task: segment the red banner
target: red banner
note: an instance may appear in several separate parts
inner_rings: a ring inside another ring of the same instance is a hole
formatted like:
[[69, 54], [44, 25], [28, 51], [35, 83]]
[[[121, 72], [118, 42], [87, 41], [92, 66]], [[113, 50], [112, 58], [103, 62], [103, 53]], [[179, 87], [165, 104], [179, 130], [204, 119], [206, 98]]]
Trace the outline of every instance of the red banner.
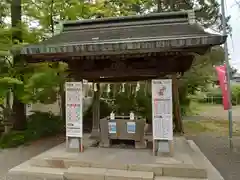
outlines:
[[224, 108], [224, 110], [228, 110], [229, 108], [228, 92], [227, 80], [226, 75], [226, 65], [221, 65], [223, 66], [217, 66], [216, 69], [218, 76], [219, 83], [222, 93], [222, 101]]

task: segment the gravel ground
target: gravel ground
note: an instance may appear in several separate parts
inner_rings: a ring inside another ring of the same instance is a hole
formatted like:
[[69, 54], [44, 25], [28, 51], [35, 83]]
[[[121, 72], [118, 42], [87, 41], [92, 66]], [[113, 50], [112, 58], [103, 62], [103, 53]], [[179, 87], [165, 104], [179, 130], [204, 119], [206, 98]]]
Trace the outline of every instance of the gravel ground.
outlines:
[[[221, 174], [225, 180], [240, 180], [240, 137], [235, 137], [233, 140], [234, 146], [234, 150], [232, 151], [229, 150], [229, 144], [228, 137], [217, 136], [213, 133], [208, 134], [204, 133], [196, 136], [188, 137], [192, 140], [198, 145], [201, 150], [210, 161]], [[223, 107], [220, 105], [209, 105], [204, 108], [202, 112], [199, 112], [199, 114], [191, 117], [187, 117], [183, 119], [190, 120], [228, 120], [228, 112], [223, 110]], [[233, 120], [236, 122], [240, 122], [240, 106], [233, 106]]]
[[229, 150], [228, 142], [229, 142], [227, 137], [221, 137], [211, 134], [203, 134], [192, 137], [188, 137], [189, 139], [194, 140], [194, 141], [205, 155], [211, 162], [215, 167], [221, 174], [225, 180], [239, 180], [240, 178], [240, 137], [235, 137], [233, 140], [234, 146], [234, 150], [232, 151]]
[[8, 171], [10, 169], [39, 154], [61, 143], [65, 140], [65, 137], [63, 136], [55, 136], [57, 137], [53, 137], [40, 140], [35, 142], [28, 146], [24, 146], [17, 148], [2, 150], [0, 150], [0, 180], [4, 180], [7, 178], [5, 178]]

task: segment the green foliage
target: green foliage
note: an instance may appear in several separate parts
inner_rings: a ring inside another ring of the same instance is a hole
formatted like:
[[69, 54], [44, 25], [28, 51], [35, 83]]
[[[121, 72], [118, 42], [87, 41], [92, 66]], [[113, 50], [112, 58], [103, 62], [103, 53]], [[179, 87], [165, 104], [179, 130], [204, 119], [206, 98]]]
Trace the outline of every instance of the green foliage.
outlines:
[[130, 94], [127, 90], [124, 92], [118, 93], [115, 98], [115, 110], [117, 114], [122, 115], [129, 115], [129, 112], [137, 110], [136, 109], [136, 101], [135, 94], [134, 94], [130, 92]]
[[35, 113], [28, 117], [28, 127], [26, 133], [28, 139], [29, 137], [29, 140], [35, 140], [40, 138], [43, 137], [51, 136], [63, 131], [65, 122], [61, 120], [59, 116], [55, 116], [55, 115], [51, 113], [35, 112]]
[[[55, 102], [57, 98], [59, 91], [59, 85], [64, 82], [67, 75], [65, 72], [67, 69], [67, 64], [63, 63], [51, 63], [53, 64], [45, 63], [41, 63], [33, 65], [26, 67], [19, 67], [18, 65], [12, 66], [11, 62], [6, 61], [0, 61], [0, 65], [2, 65], [0, 68], [2, 74], [0, 74], [0, 99], [2, 100], [6, 97], [6, 93], [9, 91], [14, 92], [16, 96], [21, 102], [28, 103], [38, 103], [38, 102], [46, 104], [50, 104]], [[22, 79], [22, 73], [25, 74]]]
[[35, 112], [35, 113], [28, 117], [28, 126], [27, 130], [19, 132], [20, 131], [11, 131], [7, 134], [3, 134], [0, 139], [0, 148], [11, 148], [26, 144], [27, 143], [41, 138], [51, 136], [59, 133], [63, 131], [64, 129], [64, 123], [59, 117], [49, 113]]
[[232, 94], [232, 98], [233, 104], [240, 104], [240, 85], [233, 85], [231, 88]]
[[179, 87], [179, 101], [181, 113], [182, 116], [186, 115], [189, 110], [190, 112], [190, 103], [191, 101], [188, 95], [189, 94], [188, 90], [188, 86], [183, 86]]
[[22, 95], [22, 100], [27, 103], [31, 102], [34, 103], [52, 104], [52, 103], [56, 102], [58, 94], [59, 94], [59, 87], [62, 82], [63, 84], [67, 75], [65, 72], [67, 69], [67, 64], [63, 63], [55, 63], [51, 64], [47, 63], [43, 63], [37, 65], [32, 73], [30, 72], [27, 80], [24, 87], [25, 93], [24, 97]]
[[207, 91], [206, 95], [199, 99], [199, 102], [202, 103], [211, 103], [218, 104], [222, 104], [222, 93], [220, 88], [213, 88], [215, 89], [211, 89], [208, 93]]
[[[111, 105], [103, 100], [100, 100], [100, 118], [105, 118], [103, 117], [109, 116], [112, 111], [112, 109]], [[92, 120], [93, 108], [93, 103], [84, 114], [83, 117], [83, 119], [89, 121], [90, 119], [90, 121]]]
[[60, 81], [59, 77], [54, 70], [50, 69], [46, 69], [46, 72], [44, 72], [34, 73], [29, 79], [26, 85], [25, 84], [26, 95], [22, 98], [25, 98], [25, 102], [34, 102], [34, 103], [39, 101], [41, 103], [52, 103], [56, 101], [57, 97], [57, 93], [58, 91], [57, 86], [59, 85]]
[[[198, 101], [198, 102], [203, 103], [209, 103], [218, 104], [222, 104], [222, 93], [220, 88], [215, 88], [211, 89], [207, 92], [203, 94], [204, 93], [200, 93], [200, 95], [196, 97]], [[240, 104], [240, 86], [238, 85], [234, 85], [232, 86], [231, 87], [232, 104], [232, 105], [236, 105]]]
[[180, 80], [180, 90], [181, 88], [188, 92], [185, 93], [186, 95], [191, 94], [195, 94], [195, 92], [202, 91], [207, 91], [209, 84], [213, 84], [214, 81], [215, 83], [216, 77], [216, 71], [213, 65], [217, 65], [222, 63], [224, 58], [224, 53], [222, 47], [218, 47], [212, 48], [210, 52], [202, 56], [197, 55], [192, 65], [192, 68], [184, 74], [184, 75]]
[[0, 58], [6, 56], [10, 55], [9, 54], [9, 49], [11, 46], [11, 30], [10, 32], [9, 28], [3, 27], [4, 26], [0, 24]]
[[[93, 104], [91, 104], [91, 105], [88, 109], [83, 115], [83, 129], [84, 127], [83, 131], [86, 132], [91, 132], [92, 128], [93, 109]], [[109, 116], [112, 111], [112, 109], [111, 104], [108, 103], [101, 99], [100, 102], [100, 119], [105, 117]]]
[[0, 139], [0, 148], [11, 148], [16, 147], [22, 145], [27, 142], [26, 141], [25, 132], [23, 131], [19, 132], [15, 131], [12, 131], [7, 134], [3, 134]]
[[137, 92], [136, 101], [136, 110], [139, 115], [146, 118], [149, 121], [151, 121], [152, 117], [152, 100], [151, 93], [144, 90], [146, 89], [142, 88]]
[[17, 93], [16, 94], [20, 96], [22, 95], [23, 89], [23, 82], [15, 78], [7, 77], [3, 77], [1, 78], [0, 76], [0, 104], [3, 104], [4, 102], [5, 97], [7, 96], [7, 92], [12, 89], [15, 88]]
[[[125, 84], [125, 91], [123, 92], [116, 92], [114, 97], [113, 94], [110, 94], [111, 98], [115, 99], [111, 108], [109, 107], [108, 106], [106, 115], [101, 117], [109, 116], [109, 113], [113, 110], [115, 111], [117, 115], [124, 115], [128, 116], [131, 111], [132, 111], [137, 115], [141, 116], [147, 119], [148, 123], [151, 123], [152, 119], [152, 102], [151, 91], [148, 91], [150, 90], [145, 87], [147, 87], [147, 83], [149, 84], [149, 82], [142, 82], [140, 90], [137, 92], [135, 92], [136, 84]], [[189, 110], [190, 100], [188, 96], [188, 92], [186, 91], [187, 87], [188, 86], [183, 86], [183, 87], [179, 89], [179, 98], [181, 109], [182, 116], [183, 115], [185, 115]], [[119, 84], [115, 84], [116, 89], [120, 90], [120, 86]], [[101, 114], [107, 110], [104, 108], [100, 110]]]

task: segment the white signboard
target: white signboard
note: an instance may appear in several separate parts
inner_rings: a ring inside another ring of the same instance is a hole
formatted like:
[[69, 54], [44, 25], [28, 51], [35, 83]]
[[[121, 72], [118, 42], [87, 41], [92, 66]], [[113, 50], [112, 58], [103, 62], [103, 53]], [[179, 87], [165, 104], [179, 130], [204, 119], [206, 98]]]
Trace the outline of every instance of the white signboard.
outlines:
[[172, 122], [172, 116], [166, 115], [165, 116], [163, 115], [164, 116], [155, 117], [153, 121], [153, 135], [154, 139], [159, 140], [172, 140], [173, 138], [173, 132], [172, 127], [173, 129], [172, 123], [169, 122]]
[[83, 129], [82, 120], [83, 113], [82, 112], [82, 95], [83, 89], [82, 82], [67, 82], [65, 83], [66, 95], [66, 136], [69, 137], [82, 137], [83, 132], [82, 134]]
[[158, 80], [160, 79], [156, 80], [152, 80], [152, 104], [153, 134], [153, 138], [156, 140], [171, 140], [173, 139], [172, 108], [172, 80], [170, 79], [166, 79]]

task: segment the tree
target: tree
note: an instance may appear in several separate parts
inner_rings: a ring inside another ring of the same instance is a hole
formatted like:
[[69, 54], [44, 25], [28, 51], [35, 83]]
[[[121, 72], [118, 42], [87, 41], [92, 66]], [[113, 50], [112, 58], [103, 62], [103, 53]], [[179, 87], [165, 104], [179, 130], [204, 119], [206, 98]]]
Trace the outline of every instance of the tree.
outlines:
[[67, 64], [65, 63], [39, 63], [34, 66], [33, 64], [31, 67], [32, 70], [33, 68], [33, 72], [29, 72], [29, 76], [26, 77], [28, 80], [25, 81], [24, 88], [24, 94], [21, 99], [23, 102], [27, 103], [31, 102], [32, 103], [53, 104], [52, 103], [56, 102], [57, 99], [60, 92], [60, 84], [65, 80], [66, 76]]
[[[156, 0], [157, 8], [155, 11], [158, 9], [159, 12], [168, 11], [190, 10], [196, 9], [196, 16], [197, 20], [200, 24], [206, 28], [210, 28], [209, 27], [222, 31], [222, 22], [221, 20], [222, 16], [220, 12], [220, 5], [218, 0], [211, 0], [207, 1], [201, 0]], [[231, 32], [231, 28], [228, 24], [228, 28], [229, 32]], [[231, 16], [227, 17], [227, 22], [229, 21], [230, 17]]]
[[[63, 73], [60, 68], [66, 69], [65, 66], [61, 65], [59, 69], [50, 67], [48, 63], [42, 64], [41, 63], [34, 65], [26, 65], [17, 53], [16, 53], [12, 59], [9, 52], [10, 48], [21, 46], [22, 43], [27, 42], [33, 43], [39, 41], [39, 37], [41, 37], [41, 32], [37, 30], [30, 29], [29, 25], [24, 22], [24, 20], [21, 24], [21, 0], [14, 0], [11, 2], [11, 10], [12, 28], [8, 27], [3, 20], [0, 29], [0, 62], [1, 66], [0, 75], [0, 82], [1, 90], [0, 97], [1, 101], [0, 104], [3, 111], [4, 117], [3, 118], [5, 122], [12, 123], [15, 130], [21, 130], [25, 129], [26, 125], [25, 108], [25, 103], [37, 102], [36, 97], [38, 97], [40, 102], [47, 103], [56, 100], [56, 94], [54, 96], [53, 89], [55, 93], [56, 89], [53, 83], [49, 84], [46, 80], [50, 80], [57, 83], [61, 81], [56, 79], [63, 76], [58, 75]], [[45, 86], [35, 83], [41, 81], [41, 78], [45, 79]], [[2, 14], [1, 19], [4, 19], [6, 17], [10, 17], [8, 13]], [[12, 93], [14, 96], [13, 105], [11, 105], [10, 100]], [[5, 1], [5, 7], [10, 7]], [[33, 95], [34, 90], [38, 92]], [[41, 96], [39, 89], [42, 89]], [[54, 97], [52, 100], [49, 96]], [[10, 12], [7, 9], [6, 12]], [[32, 88], [34, 84], [35, 88]], [[8, 113], [4, 113], [4, 112], [8, 111]], [[4, 115], [9, 114], [6, 116]]]
[[13, 113], [10, 100], [12, 95], [13, 89], [15, 89], [15, 95], [17, 96], [21, 95], [20, 91], [23, 90], [23, 82], [14, 77], [15, 75], [15, 70], [13, 66], [13, 62], [11, 57], [8, 55], [8, 51], [4, 51], [0, 57], [0, 98], [1, 118], [5, 126], [5, 130], [6, 134], [10, 129], [10, 126], [13, 122]]
[[[218, 47], [211, 50], [211, 51], [203, 56], [196, 55], [195, 59], [193, 63], [192, 68], [182, 76], [179, 83], [180, 85], [179, 94], [179, 100], [175, 98], [175, 102], [180, 102], [182, 109], [182, 114], [184, 114], [186, 108], [188, 108], [190, 103], [188, 96], [189, 94], [193, 94], [197, 91], [206, 89], [208, 84], [212, 82], [214, 78], [215, 74], [215, 70], [214, 70], [213, 66], [222, 63], [224, 60], [224, 53], [222, 47]], [[217, 0], [204, 1], [200, 0], [193, 1], [191, 0], [156, 0], [158, 12], [167, 11], [172, 11], [187, 10], [197, 8], [196, 16], [197, 20], [200, 24], [206, 28], [216, 28], [220, 31], [222, 30], [221, 21], [220, 6]], [[179, 120], [175, 119], [175, 127], [178, 132], [183, 132], [181, 119], [177, 119]], [[175, 85], [174, 88], [178, 88]]]
[[[11, 3], [11, 21], [13, 30], [12, 33], [12, 40], [13, 44], [17, 44], [22, 43], [22, 38], [21, 21], [22, 13], [21, 0], [12, 0]], [[13, 106], [12, 104], [14, 118], [13, 127], [16, 130], [23, 130], [25, 129], [27, 124], [26, 120], [25, 105], [20, 101], [19, 100], [16, 95], [16, 91], [14, 89], [13, 93]], [[13, 65], [14, 67], [18, 66], [22, 66], [23, 64], [21, 57], [18, 55], [14, 55], [13, 58]], [[21, 72], [17, 75], [20, 76], [16, 78], [19, 78], [22, 82], [23, 78], [23, 73], [22, 75]], [[15, 89], [17, 87], [12, 87]]]
[[237, 69], [232, 66], [229, 68], [231, 68], [230, 71], [230, 75], [231, 79], [237, 72]]
[[181, 80], [181, 86], [187, 86], [187, 94], [193, 94], [198, 91], [206, 91], [208, 87], [207, 86], [215, 81], [215, 70], [214, 66], [217, 65], [221, 64], [222, 61], [223, 63], [224, 57], [224, 53], [223, 48], [219, 46], [219, 47], [212, 48], [210, 52], [202, 56], [196, 56], [191, 69], [185, 73]]
[[6, 0], [1, 0], [0, 5], [0, 25], [3, 25], [4, 23], [4, 18], [6, 17], [8, 13], [8, 8], [9, 10], [8, 6], [8, 2], [7, 4]]

